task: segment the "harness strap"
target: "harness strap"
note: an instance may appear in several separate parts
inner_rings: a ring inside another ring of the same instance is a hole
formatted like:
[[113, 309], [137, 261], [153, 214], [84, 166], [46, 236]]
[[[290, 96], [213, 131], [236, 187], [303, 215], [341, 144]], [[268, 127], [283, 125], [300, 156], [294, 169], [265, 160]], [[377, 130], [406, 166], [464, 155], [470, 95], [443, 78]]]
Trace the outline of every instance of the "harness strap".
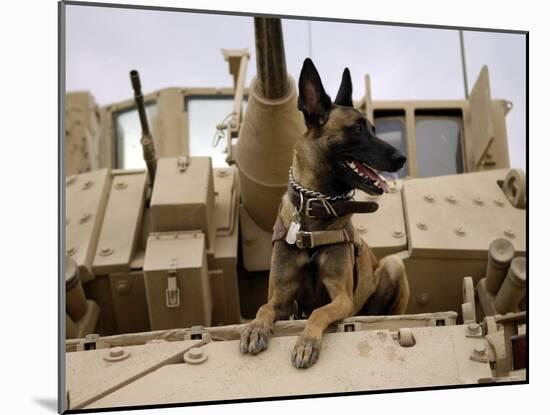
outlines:
[[[351, 222], [348, 222], [345, 228], [336, 230], [314, 231], [301, 231], [297, 232], [296, 246], [301, 249], [309, 249], [321, 246], [342, 243], [353, 243], [355, 247], [360, 247], [362, 243], [362, 239], [357, 235]], [[280, 216], [278, 216], [274, 226], [274, 230], [272, 238], [272, 243], [282, 240], [285, 240], [287, 230]]]
[[296, 246], [301, 249], [308, 249], [320, 246], [350, 242], [353, 242], [344, 228], [339, 230], [313, 231], [314, 232], [300, 231], [297, 233]]

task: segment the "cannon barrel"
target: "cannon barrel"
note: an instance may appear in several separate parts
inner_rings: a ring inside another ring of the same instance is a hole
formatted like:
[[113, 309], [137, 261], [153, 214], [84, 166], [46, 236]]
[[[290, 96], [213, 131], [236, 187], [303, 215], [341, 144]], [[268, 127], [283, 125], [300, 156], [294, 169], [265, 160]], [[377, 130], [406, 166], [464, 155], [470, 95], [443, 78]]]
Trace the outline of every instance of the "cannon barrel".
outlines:
[[133, 69], [130, 73], [130, 77], [140, 121], [142, 132], [141, 142], [143, 153], [143, 157], [146, 163], [147, 168], [151, 185], [151, 187], [154, 182], [157, 166], [157, 158], [153, 140], [149, 127], [143, 96], [141, 90], [141, 84], [138, 71]]
[[287, 74], [281, 20], [277, 18], [254, 18], [256, 43], [257, 76], [251, 81], [247, 110], [240, 133], [236, 153], [236, 162], [239, 168], [239, 180], [243, 204], [253, 220], [267, 232], [271, 232], [275, 221], [280, 200], [286, 190], [288, 181], [288, 170], [291, 163], [296, 139], [305, 131], [302, 117], [297, 108], [297, 89], [293, 79]]
[[268, 99], [277, 99], [285, 96], [289, 89], [288, 85], [285, 54], [284, 51], [284, 41], [282, 31], [282, 27], [280, 19], [268, 18], [254, 18], [256, 52], [257, 74], [257, 78], [256, 87], [259, 94]]

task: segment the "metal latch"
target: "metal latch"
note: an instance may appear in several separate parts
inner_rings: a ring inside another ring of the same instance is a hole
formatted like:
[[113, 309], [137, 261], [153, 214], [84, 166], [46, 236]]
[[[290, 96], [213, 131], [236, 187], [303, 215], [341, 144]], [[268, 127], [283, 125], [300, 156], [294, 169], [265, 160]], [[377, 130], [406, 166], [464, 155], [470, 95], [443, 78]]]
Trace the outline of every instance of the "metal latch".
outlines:
[[337, 327], [337, 332], [341, 332], [360, 331], [364, 328], [361, 322], [354, 321], [352, 317], [351, 319], [345, 319], [338, 324]]
[[177, 160], [177, 165], [180, 172], [185, 172], [190, 163], [189, 155], [188, 154], [184, 154], [180, 156], [179, 156]]
[[203, 340], [207, 342], [211, 341], [211, 334], [205, 330], [206, 329], [202, 326], [198, 325], [197, 326], [193, 326], [190, 328], [184, 330], [184, 340]]
[[175, 270], [168, 270], [168, 276], [166, 294], [166, 307], [171, 308], [179, 307], [180, 303], [180, 291], [177, 285], [177, 276]]

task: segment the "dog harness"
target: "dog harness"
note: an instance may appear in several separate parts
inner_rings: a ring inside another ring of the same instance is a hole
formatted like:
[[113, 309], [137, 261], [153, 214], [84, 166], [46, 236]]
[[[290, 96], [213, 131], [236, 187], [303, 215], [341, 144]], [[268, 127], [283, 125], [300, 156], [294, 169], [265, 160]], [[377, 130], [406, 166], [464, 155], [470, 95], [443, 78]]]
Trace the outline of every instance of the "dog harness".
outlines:
[[295, 182], [291, 170], [289, 174], [290, 178], [288, 188], [289, 199], [295, 208], [295, 213], [292, 221], [287, 229], [279, 213], [273, 229], [272, 243], [283, 240], [290, 245], [294, 244], [300, 249], [310, 249], [320, 246], [343, 243], [353, 243], [357, 249], [363, 242], [356, 234], [350, 220], [343, 229], [316, 231], [309, 231], [301, 230], [300, 220], [303, 215], [313, 219], [330, 219], [353, 213], [373, 213], [379, 208], [377, 202], [360, 202], [352, 200], [353, 194], [348, 194], [336, 196], [326, 196], [319, 192], [312, 191], [304, 188]]

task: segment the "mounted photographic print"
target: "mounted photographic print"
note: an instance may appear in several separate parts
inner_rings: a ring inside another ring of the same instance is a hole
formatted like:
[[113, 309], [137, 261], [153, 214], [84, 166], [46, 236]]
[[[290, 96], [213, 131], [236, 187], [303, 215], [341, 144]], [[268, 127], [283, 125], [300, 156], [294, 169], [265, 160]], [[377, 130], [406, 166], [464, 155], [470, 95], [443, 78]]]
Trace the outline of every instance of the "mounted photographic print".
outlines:
[[527, 32], [459, 28], [247, 14], [67, 2], [60, 2], [62, 152], [63, 156], [62, 257], [64, 276], [60, 281], [63, 376], [60, 383], [64, 411], [85, 411], [312, 397], [506, 383], [527, 383], [527, 313], [526, 72]]

